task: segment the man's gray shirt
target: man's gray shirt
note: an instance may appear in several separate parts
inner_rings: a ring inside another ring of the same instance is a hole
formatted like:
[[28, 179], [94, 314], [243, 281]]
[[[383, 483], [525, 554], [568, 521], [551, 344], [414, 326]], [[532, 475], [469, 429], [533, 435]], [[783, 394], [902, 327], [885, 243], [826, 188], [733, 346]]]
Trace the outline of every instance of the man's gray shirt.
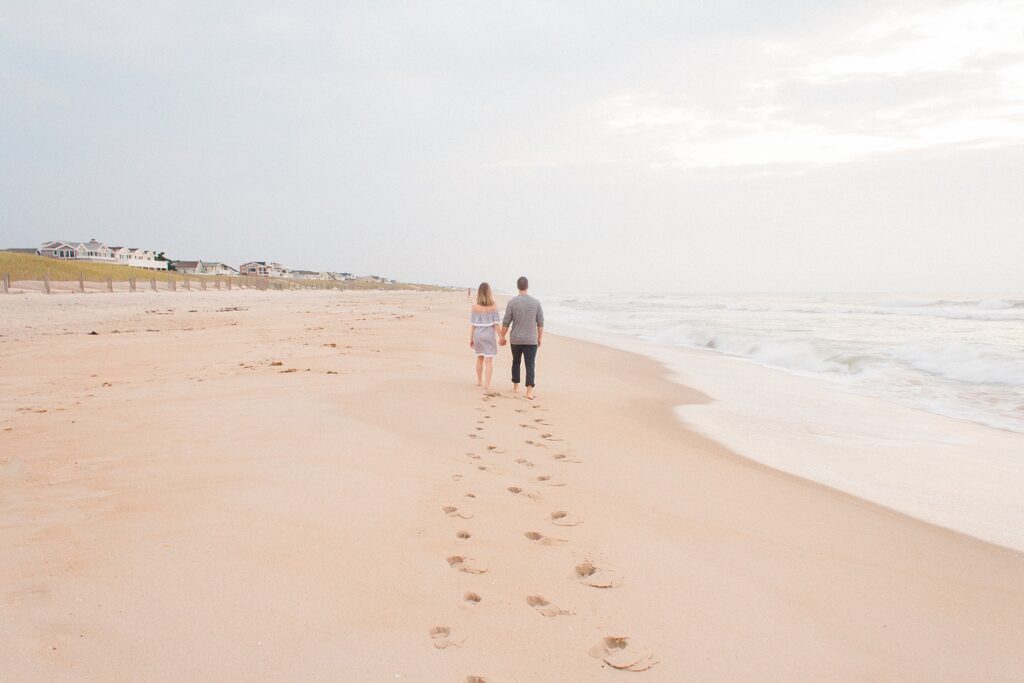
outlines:
[[512, 328], [509, 337], [510, 344], [538, 345], [538, 328], [544, 325], [543, 311], [540, 302], [529, 294], [520, 294], [513, 298], [507, 303], [502, 326]]

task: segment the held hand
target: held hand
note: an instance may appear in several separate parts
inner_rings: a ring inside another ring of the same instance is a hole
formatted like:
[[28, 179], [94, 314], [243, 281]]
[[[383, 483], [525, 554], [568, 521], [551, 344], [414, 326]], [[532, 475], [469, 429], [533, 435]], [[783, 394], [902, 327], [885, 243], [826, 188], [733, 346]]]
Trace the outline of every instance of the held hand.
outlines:
[[505, 346], [507, 345], [507, 341], [504, 337], [500, 339], [499, 343], [501, 346]]
[[470, 348], [474, 348], [475, 347], [474, 340], [470, 339], [469, 344]]

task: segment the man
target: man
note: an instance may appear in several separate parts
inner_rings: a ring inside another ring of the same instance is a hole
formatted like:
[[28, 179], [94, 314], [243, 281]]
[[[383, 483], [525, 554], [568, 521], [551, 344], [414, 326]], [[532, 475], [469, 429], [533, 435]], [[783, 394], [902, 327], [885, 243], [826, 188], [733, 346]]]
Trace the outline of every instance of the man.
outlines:
[[[526, 398], [533, 399], [535, 383], [535, 361], [537, 352], [542, 340], [544, 320], [542, 307], [539, 301], [528, 294], [529, 283], [527, 277], [519, 277], [517, 281], [518, 295], [508, 302], [500, 331], [500, 345], [505, 346], [510, 340], [512, 352], [512, 373], [513, 391], [517, 392], [519, 387], [521, 362], [525, 357], [526, 369]], [[511, 326], [510, 339], [505, 338]]]

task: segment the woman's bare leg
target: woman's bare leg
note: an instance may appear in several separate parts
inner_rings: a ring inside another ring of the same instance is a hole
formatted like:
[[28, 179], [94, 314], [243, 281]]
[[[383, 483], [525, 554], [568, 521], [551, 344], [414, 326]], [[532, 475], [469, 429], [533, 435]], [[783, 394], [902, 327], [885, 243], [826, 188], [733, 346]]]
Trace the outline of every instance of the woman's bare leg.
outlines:
[[484, 359], [482, 356], [477, 356], [476, 361], [476, 366], [477, 386], [481, 386], [482, 382]]
[[491, 382], [493, 373], [493, 358], [488, 357], [484, 358], [485, 374], [485, 381], [484, 385], [485, 389], [490, 389]]

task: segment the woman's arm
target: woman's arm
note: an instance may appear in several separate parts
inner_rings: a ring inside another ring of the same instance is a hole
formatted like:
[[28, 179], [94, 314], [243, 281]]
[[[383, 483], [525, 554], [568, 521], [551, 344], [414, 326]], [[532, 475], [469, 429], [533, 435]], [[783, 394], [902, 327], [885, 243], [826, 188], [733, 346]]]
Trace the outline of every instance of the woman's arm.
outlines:
[[470, 335], [469, 342], [470, 348], [474, 348], [474, 338], [475, 326], [471, 324], [470, 327]]

